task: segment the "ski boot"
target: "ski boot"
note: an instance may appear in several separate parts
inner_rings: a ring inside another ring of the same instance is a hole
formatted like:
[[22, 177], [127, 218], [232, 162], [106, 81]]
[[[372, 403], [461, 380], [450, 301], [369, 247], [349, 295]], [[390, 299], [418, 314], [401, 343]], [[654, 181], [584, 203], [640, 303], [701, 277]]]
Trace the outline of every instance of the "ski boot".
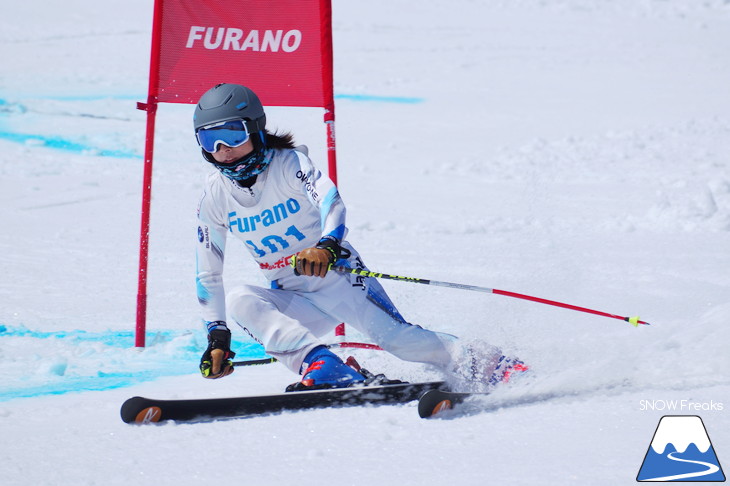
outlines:
[[479, 340], [473, 340], [457, 348], [454, 353], [454, 367], [453, 374], [450, 380], [450, 385], [453, 390], [476, 393], [483, 393], [491, 391], [495, 385], [508, 382], [518, 373], [527, 371], [528, 367], [520, 360], [503, 355], [500, 349]]
[[301, 381], [290, 385], [286, 389], [287, 392], [332, 388], [342, 388], [365, 382], [366, 377], [345, 363], [325, 346], [319, 346], [314, 349], [306, 356], [302, 365], [303, 370]]
[[529, 367], [522, 361], [516, 358], [510, 358], [503, 355], [499, 358], [497, 366], [489, 379], [489, 385], [494, 386], [500, 383], [508, 383], [511, 379], [517, 375], [528, 371]]

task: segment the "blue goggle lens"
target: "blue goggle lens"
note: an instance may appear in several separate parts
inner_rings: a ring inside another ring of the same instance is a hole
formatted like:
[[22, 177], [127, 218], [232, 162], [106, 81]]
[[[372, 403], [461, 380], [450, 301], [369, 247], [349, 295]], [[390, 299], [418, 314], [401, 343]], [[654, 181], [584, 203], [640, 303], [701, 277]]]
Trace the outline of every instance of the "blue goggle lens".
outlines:
[[221, 144], [231, 147], [237, 147], [242, 145], [248, 141], [250, 136], [246, 126], [243, 120], [236, 120], [234, 121], [229, 121], [201, 128], [197, 131], [196, 135], [198, 142], [203, 149], [210, 153], [216, 152]]

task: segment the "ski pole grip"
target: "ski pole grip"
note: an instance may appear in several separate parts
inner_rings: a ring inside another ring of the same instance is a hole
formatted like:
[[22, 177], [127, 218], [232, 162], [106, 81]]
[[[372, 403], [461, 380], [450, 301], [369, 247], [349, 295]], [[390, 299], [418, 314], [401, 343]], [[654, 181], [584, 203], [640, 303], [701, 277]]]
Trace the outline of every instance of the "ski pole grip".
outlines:
[[[293, 256], [292, 254], [290, 265], [292, 266], [294, 274], [298, 276], [302, 275], [298, 272], [297, 267], [297, 256], [295, 253]], [[347, 270], [346, 268], [344, 273], [343, 271], [343, 267], [339, 267], [334, 265], [334, 263], [330, 263], [328, 266], [328, 271], [332, 270], [338, 271], [346, 274]]]
[[297, 256], [295, 253], [293, 256], [292, 254], [290, 265], [292, 266], [294, 274], [297, 276], [299, 276], [301, 275], [298, 271], [296, 267], [297, 267]]

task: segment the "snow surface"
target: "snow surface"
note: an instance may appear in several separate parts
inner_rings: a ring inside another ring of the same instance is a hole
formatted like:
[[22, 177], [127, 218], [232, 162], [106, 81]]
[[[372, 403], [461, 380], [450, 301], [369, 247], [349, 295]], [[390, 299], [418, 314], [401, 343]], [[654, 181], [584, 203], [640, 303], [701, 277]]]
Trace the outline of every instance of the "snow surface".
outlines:
[[[134, 394], [161, 398], [214, 397], [278, 392], [297, 377], [277, 365], [241, 369], [225, 380], [206, 382], [195, 371], [205, 337], [199, 326], [193, 279], [194, 211], [206, 167], [191, 136], [191, 105], [163, 105], [158, 113], [152, 213], [148, 348], [138, 352], [133, 345], [145, 116], [134, 104], [146, 99], [152, 0], [40, 2], [4, 2], [0, 19], [0, 265], [3, 277], [0, 286], [0, 482], [4, 485], [198, 485], [206, 483], [285, 485], [299, 484], [406, 485], [453, 484], [633, 484], [661, 415], [701, 415], [722, 464], [730, 453], [730, 129], [730, 5], [724, 0], [522, 0], [334, 1], [335, 82], [340, 189], [349, 208], [350, 237], [373, 270], [505, 289], [623, 315], [639, 315], [653, 325], [634, 328], [625, 322], [499, 296], [386, 281], [385, 285], [406, 317], [429, 328], [496, 343], [530, 363], [533, 376], [441, 420], [419, 420], [415, 405], [311, 411], [212, 423], [137, 427], [120, 422], [119, 406]], [[292, 130], [322, 167], [326, 165], [320, 109], [269, 109], [270, 126]], [[368, 368], [406, 379], [434, 378], [434, 371], [364, 350], [355, 354]], [[266, 284], [241, 247], [240, 256], [230, 255], [226, 281]], [[241, 357], [261, 357], [262, 351], [239, 335], [236, 345]]]

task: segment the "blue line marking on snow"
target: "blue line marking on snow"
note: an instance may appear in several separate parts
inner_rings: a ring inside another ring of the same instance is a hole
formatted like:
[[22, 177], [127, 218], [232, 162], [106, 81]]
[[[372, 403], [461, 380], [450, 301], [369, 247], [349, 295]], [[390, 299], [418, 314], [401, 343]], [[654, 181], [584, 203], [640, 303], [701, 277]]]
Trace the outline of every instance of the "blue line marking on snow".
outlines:
[[[49, 100], [66, 102], [67, 101], [88, 101], [111, 100], [147, 100], [147, 95], [107, 95], [103, 94], [93, 95], [45, 95], [25, 94], [21, 94], [15, 97], [18, 99]], [[7, 100], [0, 99], [0, 105], [5, 104], [17, 104], [15, 103], [8, 103]]]
[[[416, 97], [394, 96], [387, 96], [363, 94], [354, 94], [338, 93], [334, 95], [334, 99], [345, 99], [353, 101], [368, 102], [400, 103], [411, 104], [423, 102], [424, 98]], [[40, 96], [37, 98], [46, 99], [52, 99], [58, 101], [91, 101], [107, 99], [136, 100], [147, 100], [147, 95], [69, 95], [67, 96]]]
[[[60, 137], [50, 136], [39, 134], [24, 134], [6, 130], [0, 132], [0, 138], [15, 143], [33, 145], [70, 152], [106, 157], [142, 159], [142, 155], [130, 150], [109, 150], [91, 146]], [[419, 97], [385, 96], [362, 94], [352, 94], [340, 93], [334, 95], [334, 99], [348, 100], [358, 102], [413, 104], [421, 103], [425, 100]], [[125, 100], [137, 100], [146, 99], [146, 96], [132, 95], [106, 95], [100, 94], [96, 95], [37, 96], [32, 97], [38, 99], [47, 99], [65, 102], [73, 102], [94, 101], [106, 99]], [[22, 114], [27, 112], [27, 108], [23, 105], [0, 98], [0, 114]]]
[[26, 112], [27, 108], [23, 105], [16, 103], [12, 103], [0, 98], [0, 115], [11, 113], [18, 114], [22, 114]]
[[137, 100], [139, 101], [148, 99], [146, 95], [109, 95], [100, 94], [96, 95], [74, 95], [52, 96], [27, 96], [27, 98], [44, 99], [48, 99], [58, 101], [94, 101], [107, 99], [112, 100]]
[[[201, 353], [206, 343], [204, 330], [193, 333], [187, 331], [163, 330], [148, 332], [147, 339], [149, 345], [141, 351], [134, 350], [134, 331], [115, 330], [96, 332], [80, 330], [58, 331], [35, 331], [22, 326], [16, 327], [0, 325], [0, 344], [4, 350], [5, 370], [3, 387], [0, 391], [0, 402], [18, 398], [29, 398], [75, 392], [111, 390], [130, 386], [164, 377], [196, 374]], [[248, 341], [233, 340], [232, 347], [240, 359], [258, 359], [267, 357], [261, 345]], [[47, 355], [37, 358], [38, 362], [28, 363], [29, 367], [20, 364], [26, 349], [33, 349], [35, 354], [40, 354], [39, 350], [46, 350]], [[17, 367], [34, 371], [27, 375], [18, 375], [14, 381], [7, 380], [13, 375], [11, 369]], [[13, 360], [13, 353], [18, 357]]]
[[[335, 93], [333, 98], [339, 99], [362, 102], [401, 103], [402, 104], [414, 104], [423, 102], [426, 99], [419, 97], [397, 96], [393, 96], [362, 94]], [[147, 100], [147, 95], [67, 95], [65, 96], [33, 96], [33, 98], [40, 99], [48, 99], [58, 101], [95, 101], [107, 99], [122, 100]], [[5, 100], [0, 98], [0, 105], [11, 105]]]
[[0, 402], [21, 398], [31, 398], [50, 395], [60, 395], [72, 392], [103, 391], [132, 386], [139, 383], [170, 375], [157, 374], [153, 372], [145, 372], [124, 374], [120, 373], [112, 374], [107, 374], [99, 372], [98, 376], [80, 377], [66, 377], [58, 382], [0, 391]]
[[[98, 156], [120, 158], [129, 158], [142, 159], [142, 156], [135, 152], [127, 150], [112, 150], [99, 148], [84, 144], [60, 137], [48, 136], [37, 134], [27, 134], [19, 133], [5, 129], [0, 131], [0, 139], [16, 143], [32, 145], [70, 152], [81, 153]], [[23, 114], [28, 112], [28, 109], [23, 105], [19, 103], [12, 103], [5, 99], [0, 98], [0, 114]], [[85, 100], [93, 99], [93, 97], [84, 97]]]
[[74, 142], [60, 137], [48, 137], [41, 135], [15, 133], [4, 131], [0, 131], [0, 139], [18, 143], [36, 145], [54, 149], [79, 153], [86, 153], [93, 155], [120, 158], [134, 158], [141, 159], [143, 156], [131, 151], [102, 149]]
[[[98, 342], [108, 346], [128, 348], [134, 346], [134, 331], [128, 330], [95, 332], [83, 330], [55, 331], [37, 331], [31, 330], [23, 326], [15, 327], [9, 327], [4, 325], [0, 325], [0, 339], [11, 337], [24, 337], [38, 339], [66, 339], [70, 341], [81, 342]], [[154, 339], [161, 340], [170, 340], [175, 337], [182, 335], [181, 331], [161, 330], [153, 333]]]
[[391, 103], [414, 104], [423, 102], [424, 98], [414, 97], [388, 96], [382, 96], [362, 94], [335, 94], [334, 99], [344, 99], [361, 102], [378, 102]]

